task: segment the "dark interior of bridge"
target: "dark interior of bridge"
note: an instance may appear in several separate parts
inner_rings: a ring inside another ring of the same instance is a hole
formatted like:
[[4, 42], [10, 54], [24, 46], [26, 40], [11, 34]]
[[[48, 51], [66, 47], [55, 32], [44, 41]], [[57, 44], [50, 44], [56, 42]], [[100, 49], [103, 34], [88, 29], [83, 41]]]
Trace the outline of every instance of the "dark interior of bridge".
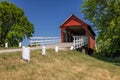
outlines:
[[65, 40], [63, 41], [68, 42], [73, 42], [73, 36], [81, 36], [85, 35], [85, 31], [84, 28], [80, 27], [70, 26], [72, 27], [69, 27], [65, 30], [64, 35], [65, 39], [64, 37]]

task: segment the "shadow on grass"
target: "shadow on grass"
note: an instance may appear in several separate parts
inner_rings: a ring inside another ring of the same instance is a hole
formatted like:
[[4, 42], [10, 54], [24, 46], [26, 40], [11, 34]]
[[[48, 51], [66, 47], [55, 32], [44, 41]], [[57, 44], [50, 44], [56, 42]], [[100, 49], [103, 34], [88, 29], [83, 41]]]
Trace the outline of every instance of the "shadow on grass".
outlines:
[[11, 49], [20, 49], [22, 47], [10, 47], [6, 48], [4, 47], [0, 47], [0, 50], [4, 50]]
[[[113, 58], [114, 57], [105, 57], [105, 55], [103, 56], [102, 54], [104, 53], [99, 53], [93, 52], [93, 50], [85, 48], [79, 48], [81, 49], [77, 49], [77, 51], [81, 52], [95, 58], [103, 61], [111, 63], [115, 65], [120, 66], [120, 55], [119, 58], [117, 54], [117, 56]], [[84, 51], [84, 49], [85, 49], [85, 50]]]
[[91, 56], [100, 60], [111, 63], [115, 65], [120, 66], [120, 57], [113, 58], [111, 57], [106, 57], [99, 55], [95, 53], [94, 52]]

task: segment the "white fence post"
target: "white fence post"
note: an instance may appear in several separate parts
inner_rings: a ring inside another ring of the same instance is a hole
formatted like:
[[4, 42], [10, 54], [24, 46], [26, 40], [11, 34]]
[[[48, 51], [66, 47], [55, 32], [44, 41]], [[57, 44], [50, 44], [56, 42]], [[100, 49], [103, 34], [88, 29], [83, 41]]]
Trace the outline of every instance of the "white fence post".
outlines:
[[73, 50], [75, 48], [72, 46], [71, 45], [70, 50]]
[[8, 43], [5, 43], [5, 48], [8, 48]]
[[75, 36], [73, 36], [73, 47], [75, 50]]
[[44, 46], [42, 46], [42, 55], [45, 56], [46, 54], [46, 47]]
[[23, 45], [22, 50], [22, 59], [26, 60], [26, 61], [30, 62], [30, 47], [24, 47]]
[[19, 47], [22, 47], [22, 45], [20, 41], [19, 43]]
[[58, 52], [59, 51], [59, 47], [57, 46], [55, 46], [55, 52]]

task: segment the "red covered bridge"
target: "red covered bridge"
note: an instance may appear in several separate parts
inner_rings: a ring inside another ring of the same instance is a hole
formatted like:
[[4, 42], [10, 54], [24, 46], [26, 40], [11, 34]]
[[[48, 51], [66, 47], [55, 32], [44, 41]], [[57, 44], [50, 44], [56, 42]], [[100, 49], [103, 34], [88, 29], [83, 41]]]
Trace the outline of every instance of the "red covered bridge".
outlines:
[[89, 26], [91, 25], [89, 25], [77, 17], [78, 16], [73, 15], [69, 17], [66, 21], [62, 23], [60, 27], [61, 29], [61, 42], [74, 42], [75, 37], [74, 37], [75, 35], [77, 40], [78, 39], [79, 41], [81, 35], [82, 36], [81, 39], [83, 36], [87, 37], [87, 44], [83, 46], [86, 46], [91, 49], [94, 49], [95, 47], [95, 34], [91, 27]]

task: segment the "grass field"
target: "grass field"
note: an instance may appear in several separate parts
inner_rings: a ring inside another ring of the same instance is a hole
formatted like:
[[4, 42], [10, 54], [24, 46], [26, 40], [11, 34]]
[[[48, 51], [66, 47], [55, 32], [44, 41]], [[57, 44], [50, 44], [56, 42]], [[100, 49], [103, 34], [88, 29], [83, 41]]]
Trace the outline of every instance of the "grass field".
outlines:
[[59, 53], [55, 53], [54, 50], [48, 50], [46, 56], [42, 56], [40, 50], [35, 50], [37, 51], [31, 51], [31, 61], [32, 62], [28, 63], [21, 59], [21, 52], [13, 53], [0, 54], [0, 80], [120, 80], [120, 66], [117, 66], [111, 63], [106, 62], [98, 60], [98, 59], [91, 57], [87, 55], [81, 54], [80, 52], [76, 51], [60, 51]]

